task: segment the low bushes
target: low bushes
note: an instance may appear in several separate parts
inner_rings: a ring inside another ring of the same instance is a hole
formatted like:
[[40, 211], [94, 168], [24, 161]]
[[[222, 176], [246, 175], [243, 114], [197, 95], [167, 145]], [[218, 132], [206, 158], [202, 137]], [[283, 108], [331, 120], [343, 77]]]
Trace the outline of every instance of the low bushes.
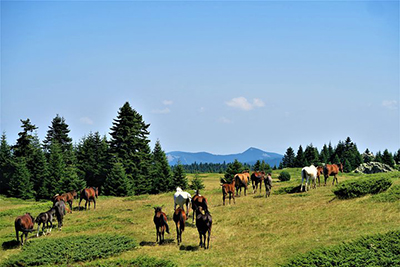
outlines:
[[349, 180], [342, 183], [332, 190], [335, 195], [339, 198], [345, 199], [350, 198], [359, 197], [368, 194], [376, 194], [385, 191], [392, 185], [392, 181], [386, 177], [379, 177], [377, 178], [362, 178], [354, 180]]
[[140, 256], [132, 260], [121, 260], [104, 262], [92, 265], [90, 264], [86, 266], [101, 267], [140, 267], [144, 266], [149, 267], [177, 267], [177, 264], [174, 263], [168, 260], [160, 259], [152, 257], [144, 256]]
[[291, 177], [289, 172], [285, 171], [282, 171], [278, 177], [278, 178], [281, 182], [285, 181], [289, 181]]
[[398, 200], [400, 200], [400, 185], [394, 185], [385, 192], [375, 195], [372, 197], [372, 201], [379, 202], [394, 202]]
[[124, 251], [134, 248], [136, 245], [133, 239], [125, 236], [109, 235], [99, 235], [87, 236], [83, 235], [81, 236], [73, 236], [61, 238], [42, 238], [31, 241], [24, 246], [21, 253], [12, 256], [1, 265], [4, 266], [24, 266], [45, 265], [70, 264], [74, 262], [91, 260], [99, 258], [106, 258], [112, 255], [118, 254]]
[[381, 234], [362, 238], [350, 243], [345, 243], [330, 247], [313, 250], [313, 251], [297, 256], [284, 266], [290, 267], [295, 266], [352, 266], [356, 267], [373, 266], [400, 266], [400, 231], [394, 231], [385, 234]]

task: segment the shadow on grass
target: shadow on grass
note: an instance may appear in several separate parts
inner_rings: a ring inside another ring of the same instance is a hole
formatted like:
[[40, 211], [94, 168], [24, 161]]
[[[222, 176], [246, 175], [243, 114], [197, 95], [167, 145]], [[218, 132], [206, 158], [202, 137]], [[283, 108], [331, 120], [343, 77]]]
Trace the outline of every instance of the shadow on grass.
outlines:
[[253, 198], [262, 198], [266, 196], [263, 195], [257, 195], [253, 196]]
[[7, 241], [3, 242], [2, 246], [3, 250], [6, 250], [18, 248], [20, 244], [17, 240], [10, 240], [12, 241]]
[[143, 241], [138, 245], [143, 246], [155, 246], [156, 244], [156, 242], [147, 241]]
[[186, 221], [185, 223], [185, 227], [196, 228], [195, 222], [193, 223], [191, 223], [192, 220], [189, 221], [191, 222]]
[[179, 250], [184, 251], [197, 251], [199, 250], [199, 246], [195, 246], [187, 245], [189, 246], [181, 245], [179, 248]]

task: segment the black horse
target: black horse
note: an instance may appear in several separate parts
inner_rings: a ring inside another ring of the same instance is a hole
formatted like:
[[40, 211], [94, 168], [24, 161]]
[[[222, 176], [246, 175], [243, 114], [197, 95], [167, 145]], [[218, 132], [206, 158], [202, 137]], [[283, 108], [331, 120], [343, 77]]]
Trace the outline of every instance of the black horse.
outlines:
[[[208, 210], [205, 211], [205, 214], [202, 213], [198, 207], [196, 210], [196, 226], [198, 230], [199, 234], [200, 241], [199, 245], [200, 247], [204, 247], [204, 249], [208, 249], [209, 247], [210, 238], [212, 226], [212, 217]], [[206, 244], [206, 235], [208, 232], [207, 243], [207, 247]]]
[[40, 224], [42, 224], [42, 232], [44, 232], [44, 228], [46, 227], [46, 234], [48, 234], [51, 232], [53, 224], [52, 225], [53, 216], [54, 216], [56, 212], [56, 208], [54, 207], [49, 210], [49, 211], [41, 213], [37, 216], [35, 221], [38, 225], [37, 235], [35, 236], [39, 237], [40, 228]]

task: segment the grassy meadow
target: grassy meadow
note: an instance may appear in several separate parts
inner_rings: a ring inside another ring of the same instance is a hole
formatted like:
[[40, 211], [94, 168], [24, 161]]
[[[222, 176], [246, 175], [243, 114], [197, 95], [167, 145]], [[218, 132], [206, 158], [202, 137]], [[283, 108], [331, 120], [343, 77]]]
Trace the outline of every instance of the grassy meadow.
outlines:
[[[286, 169], [291, 175], [291, 181], [281, 183], [277, 178], [281, 171], [274, 171], [272, 194], [270, 198], [265, 198], [265, 187], [262, 188], [262, 194], [257, 193], [253, 194], [250, 185], [247, 196], [236, 197], [236, 204], [223, 206], [220, 180], [221, 174], [200, 174], [206, 188], [200, 193], [207, 197], [213, 219], [212, 232], [209, 251], [198, 247], [199, 239], [197, 230], [192, 221], [192, 211], [187, 222], [181, 246], [177, 246], [175, 226], [172, 220], [173, 206], [173, 192], [157, 195], [145, 195], [122, 198], [99, 196], [95, 211], [92, 204], [90, 211], [79, 211], [75, 208], [74, 213], [65, 215], [63, 231], [54, 230], [47, 236], [35, 237], [35, 232], [29, 235], [28, 242], [32, 242], [31, 246], [45, 239], [65, 240], [72, 237], [80, 238], [85, 235], [87, 242], [98, 242], [95, 237], [115, 235], [128, 237], [135, 241], [137, 246], [104, 259], [99, 255], [93, 259], [70, 263], [66, 258], [64, 264], [70, 266], [112, 266], [117, 261], [130, 261], [148, 256], [169, 261], [179, 266], [278, 266], [286, 263], [295, 256], [315, 249], [338, 245], [344, 242], [349, 242], [361, 237], [400, 229], [400, 201], [393, 198], [389, 201], [370, 195], [359, 198], [343, 200], [336, 199], [332, 191], [332, 176], [328, 181], [328, 185], [319, 187], [306, 193], [285, 194], [280, 188], [301, 184], [300, 169]], [[27, 252], [15, 244], [14, 218], [29, 211], [35, 218], [40, 212], [49, 210], [51, 202], [24, 201], [0, 196], [0, 241], [2, 248], [0, 255], [0, 265], [9, 259]], [[166, 243], [162, 245], [155, 244], [156, 236], [153, 218], [155, 206], [161, 206], [168, 217], [171, 235], [165, 234]], [[400, 171], [383, 174], [375, 174], [371, 176], [386, 176], [392, 179], [394, 189], [400, 185]], [[340, 183], [348, 179], [362, 179], [368, 175], [340, 173], [338, 177]], [[74, 208], [79, 204], [75, 199]], [[70, 249], [67, 242], [65, 250]], [[194, 176], [188, 175], [189, 181]]]

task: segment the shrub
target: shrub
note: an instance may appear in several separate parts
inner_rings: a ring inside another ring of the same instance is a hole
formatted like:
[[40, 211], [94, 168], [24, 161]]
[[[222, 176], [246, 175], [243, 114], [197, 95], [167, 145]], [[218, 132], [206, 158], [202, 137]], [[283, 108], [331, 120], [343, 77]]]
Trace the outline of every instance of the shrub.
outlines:
[[398, 200], [400, 200], [400, 185], [394, 185], [394, 186], [390, 188], [385, 192], [375, 195], [372, 198], [372, 200], [376, 202], [394, 202]]
[[292, 266], [352, 266], [356, 267], [361, 266], [400, 266], [400, 259], [399, 255], [400, 251], [400, 231], [393, 231], [388, 233], [365, 237], [352, 242], [324, 248], [320, 248], [298, 256], [289, 261], [285, 266], [291, 267]]
[[134, 240], [126, 236], [108, 235], [87, 236], [83, 235], [81, 236], [72, 236], [54, 239], [55, 238], [45, 238], [33, 240], [24, 246], [21, 253], [12, 256], [4, 262], [2, 266], [21, 266], [44, 265], [48, 265], [69, 264], [74, 262], [91, 260], [99, 258], [106, 258], [112, 255], [118, 254], [122, 252], [133, 248], [136, 246]]
[[285, 171], [282, 171], [278, 177], [278, 178], [281, 182], [285, 181], [289, 181], [291, 177], [289, 172]]
[[355, 180], [349, 180], [342, 183], [332, 190], [335, 195], [339, 198], [345, 199], [350, 198], [359, 197], [368, 194], [376, 194], [385, 191], [392, 185], [392, 181], [386, 177], [380, 177], [376, 178], [372, 177], [370, 178], [363, 178]]

